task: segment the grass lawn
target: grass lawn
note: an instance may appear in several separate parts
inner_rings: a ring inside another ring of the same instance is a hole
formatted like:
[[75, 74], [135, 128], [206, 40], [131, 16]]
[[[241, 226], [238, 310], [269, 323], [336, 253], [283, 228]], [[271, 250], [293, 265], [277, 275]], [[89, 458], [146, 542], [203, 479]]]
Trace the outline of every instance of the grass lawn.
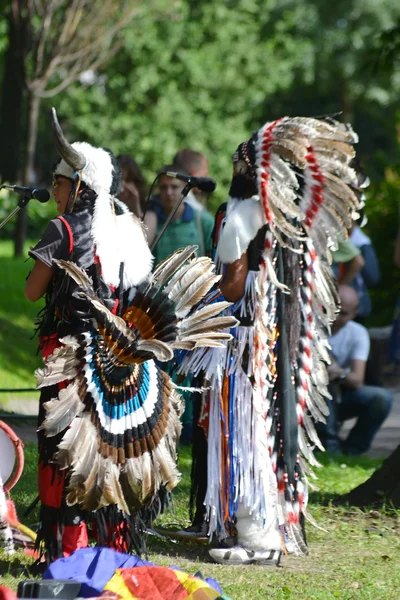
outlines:
[[[8, 240], [0, 240], [0, 389], [11, 388], [35, 388], [34, 370], [41, 364], [41, 360], [37, 353], [37, 337], [33, 338], [35, 317], [42, 306], [44, 302], [31, 303], [27, 301], [24, 295], [25, 280], [33, 263], [29, 260], [13, 258], [12, 242]], [[0, 392], [0, 412], [5, 409], [9, 409], [9, 402], [17, 397], [27, 399], [37, 398], [37, 393], [31, 393], [13, 394]], [[27, 257], [28, 244], [25, 252]]]
[[[321, 529], [309, 524], [307, 528], [310, 553], [306, 558], [283, 557], [281, 569], [255, 566], [243, 567], [228, 567], [214, 564], [209, 560], [206, 545], [184, 544], [168, 539], [163, 540], [150, 536], [148, 540], [149, 560], [162, 565], [176, 565], [193, 574], [199, 570], [206, 576], [215, 577], [221, 584], [225, 593], [234, 600], [257, 599], [284, 600], [288, 599], [315, 600], [329, 600], [339, 598], [343, 600], [397, 600], [400, 596], [400, 552], [399, 537], [400, 523], [399, 514], [389, 508], [385, 511], [361, 511], [356, 508], [335, 506], [335, 495], [349, 490], [369, 477], [380, 462], [364, 458], [352, 459], [345, 457], [324, 457], [324, 468], [319, 470], [318, 491], [312, 494], [309, 509]], [[187, 506], [190, 482], [190, 449], [182, 446], [180, 454], [180, 467], [183, 474], [182, 480], [174, 494], [174, 510], [167, 513], [159, 520], [160, 524], [178, 523], [184, 527], [188, 522]], [[20, 481], [14, 489], [12, 495], [21, 519], [24, 510], [36, 496], [36, 450], [34, 444], [27, 444], [25, 448], [26, 458], [26, 468]], [[16, 589], [19, 580], [30, 578], [25, 569], [31, 560], [19, 552], [11, 560], [0, 554], [0, 583]], [[32, 527], [37, 520], [36, 511], [24, 521]]]
[[[356, 508], [335, 506], [336, 494], [345, 493], [368, 478], [380, 462], [364, 458], [350, 459], [343, 457], [334, 458], [324, 457], [324, 468], [319, 470], [318, 491], [311, 493], [309, 510], [320, 528], [308, 524], [307, 530], [310, 553], [307, 558], [285, 557], [282, 562], [283, 568], [249, 567], [227, 567], [214, 564], [208, 559], [207, 546], [177, 543], [170, 539], [161, 540], [152, 536], [148, 538], [149, 559], [158, 564], [179, 566], [191, 573], [201, 570], [204, 575], [215, 577], [221, 584], [225, 593], [235, 600], [267, 599], [272, 600], [329, 600], [337, 598], [344, 600], [398, 600], [400, 596], [400, 550], [399, 539], [400, 523], [399, 514], [388, 507], [386, 511], [361, 511]], [[32, 338], [34, 317], [41, 307], [40, 303], [32, 304], [24, 299], [23, 288], [31, 264], [12, 258], [12, 242], [0, 241], [0, 388], [22, 388], [35, 386], [33, 371], [42, 363], [36, 354], [37, 342]], [[39, 516], [36, 510], [24, 520], [23, 511], [36, 498], [36, 446], [32, 443], [25, 446], [25, 469], [22, 477], [12, 493], [21, 520], [34, 528]], [[182, 446], [180, 457], [180, 467], [183, 474], [182, 480], [174, 494], [174, 512], [170, 511], [160, 519], [160, 524], [177, 523], [182, 527], [188, 524], [188, 504], [190, 481], [190, 450]], [[19, 580], [30, 578], [24, 568], [32, 561], [20, 552], [8, 560], [0, 551], [0, 583], [16, 589]], [[0, 413], [7, 407], [7, 402], [19, 395], [0, 393]], [[37, 394], [24, 393], [21, 401], [27, 398], [37, 398]]]

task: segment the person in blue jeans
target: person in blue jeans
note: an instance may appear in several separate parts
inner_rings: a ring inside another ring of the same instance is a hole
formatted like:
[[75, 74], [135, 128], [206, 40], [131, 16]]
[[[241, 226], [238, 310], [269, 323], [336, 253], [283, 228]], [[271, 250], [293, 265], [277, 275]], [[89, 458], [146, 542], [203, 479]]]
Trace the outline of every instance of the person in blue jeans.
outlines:
[[[326, 450], [332, 453], [343, 452], [347, 454], [358, 455], [368, 451], [374, 437], [391, 410], [392, 400], [390, 392], [382, 387], [365, 385], [365, 371], [370, 348], [370, 342], [368, 333], [365, 327], [353, 320], [357, 313], [358, 303], [358, 295], [354, 289], [346, 285], [342, 285], [338, 287], [341, 303], [341, 309], [332, 327], [332, 334], [329, 338], [331, 349], [332, 361], [327, 370], [330, 382], [329, 389], [332, 395], [332, 400], [329, 404], [330, 413], [327, 419], [327, 424], [319, 428], [319, 433]], [[341, 441], [338, 436], [338, 424], [355, 417], [358, 419], [345, 440]]]

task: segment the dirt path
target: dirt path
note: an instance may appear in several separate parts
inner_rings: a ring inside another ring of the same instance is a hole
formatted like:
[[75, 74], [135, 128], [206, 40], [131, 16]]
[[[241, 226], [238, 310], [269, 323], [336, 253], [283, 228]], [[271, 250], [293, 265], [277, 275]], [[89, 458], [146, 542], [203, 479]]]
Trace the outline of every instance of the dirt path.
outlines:
[[[371, 449], [366, 455], [375, 458], [386, 458], [400, 443], [400, 385], [393, 387], [388, 386], [393, 396], [393, 408], [388, 418], [379, 431], [374, 440]], [[11, 425], [13, 429], [23, 442], [32, 442], [36, 441], [36, 420], [30, 417], [29, 420], [17, 419], [19, 420], [12, 420]], [[13, 410], [18, 413], [23, 412], [31, 417], [37, 415], [37, 401], [30, 400], [28, 401], [21, 398], [12, 401], [11, 405]], [[341, 431], [342, 438], [352, 426], [353, 421], [348, 421]], [[8, 418], [5, 422], [10, 423]]]

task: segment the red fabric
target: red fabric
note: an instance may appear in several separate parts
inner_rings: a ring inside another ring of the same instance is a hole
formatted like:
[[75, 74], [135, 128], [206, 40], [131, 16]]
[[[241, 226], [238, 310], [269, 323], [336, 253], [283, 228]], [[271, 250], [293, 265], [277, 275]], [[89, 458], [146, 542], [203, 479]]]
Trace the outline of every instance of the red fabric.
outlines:
[[15, 506], [12, 500], [8, 498], [6, 502], [7, 506], [7, 519], [9, 523], [18, 523], [18, 518]]
[[43, 358], [45, 360], [53, 353], [56, 348], [60, 346], [60, 344], [58, 340], [57, 333], [55, 333], [48, 336], [40, 336], [39, 339], [40, 350]]
[[[129, 551], [127, 541], [127, 525], [121, 524], [115, 527], [113, 531], [111, 527], [107, 524], [107, 540], [104, 544], [105, 547], [110, 548], [116, 551], [123, 553], [128, 553]], [[97, 543], [99, 538], [96, 523], [93, 523], [92, 526], [93, 536]]]
[[60, 508], [62, 500], [62, 496], [64, 488], [65, 470], [61, 471], [54, 465], [46, 465], [42, 462], [40, 462], [38, 468], [38, 483], [39, 495], [41, 503], [52, 508]]
[[129, 590], [134, 598], [140, 600], [146, 600], [151, 598], [153, 600], [183, 600], [188, 598], [188, 592], [184, 585], [178, 580], [173, 570], [163, 567], [149, 566], [143, 566], [130, 569], [130, 568], [118, 570], [124, 581], [126, 586]]
[[74, 246], [73, 232], [68, 222], [64, 217], [60, 216], [56, 217], [63, 223], [67, 230], [69, 238], [69, 254], [71, 254], [73, 250]]
[[0, 586], [0, 600], [17, 600], [17, 597], [13, 590], [5, 586]]
[[[75, 551], [79, 549], [88, 547], [89, 543], [88, 534], [86, 523], [83, 522], [78, 525], [67, 526], [63, 526], [62, 543], [62, 551], [64, 557], [68, 557]], [[57, 539], [58, 530], [57, 526], [53, 526], [53, 534], [55, 539]]]

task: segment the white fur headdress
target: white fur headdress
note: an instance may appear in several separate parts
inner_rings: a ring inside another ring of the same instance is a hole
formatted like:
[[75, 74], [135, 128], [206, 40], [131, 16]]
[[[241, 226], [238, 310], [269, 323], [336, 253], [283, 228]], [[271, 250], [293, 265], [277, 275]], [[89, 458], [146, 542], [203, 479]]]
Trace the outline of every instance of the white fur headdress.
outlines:
[[118, 286], [119, 282], [120, 264], [124, 262], [124, 288], [139, 284], [151, 271], [153, 259], [140, 222], [135, 216], [131, 214], [125, 205], [113, 196], [119, 192], [119, 177], [118, 168], [111, 152], [105, 149], [95, 147], [85, 142], [77, 142], [70, 144], [64, 136], [58, 121], [55, 109], [52, 108], [52, 123], [56, 143], [61, 159], [55, 169], [55, 174], [74, 179], [78, 177], [91, 189], [97, 194], [94, 209], [91, 233], [101, 265], [103, 278], [108, 285]]

